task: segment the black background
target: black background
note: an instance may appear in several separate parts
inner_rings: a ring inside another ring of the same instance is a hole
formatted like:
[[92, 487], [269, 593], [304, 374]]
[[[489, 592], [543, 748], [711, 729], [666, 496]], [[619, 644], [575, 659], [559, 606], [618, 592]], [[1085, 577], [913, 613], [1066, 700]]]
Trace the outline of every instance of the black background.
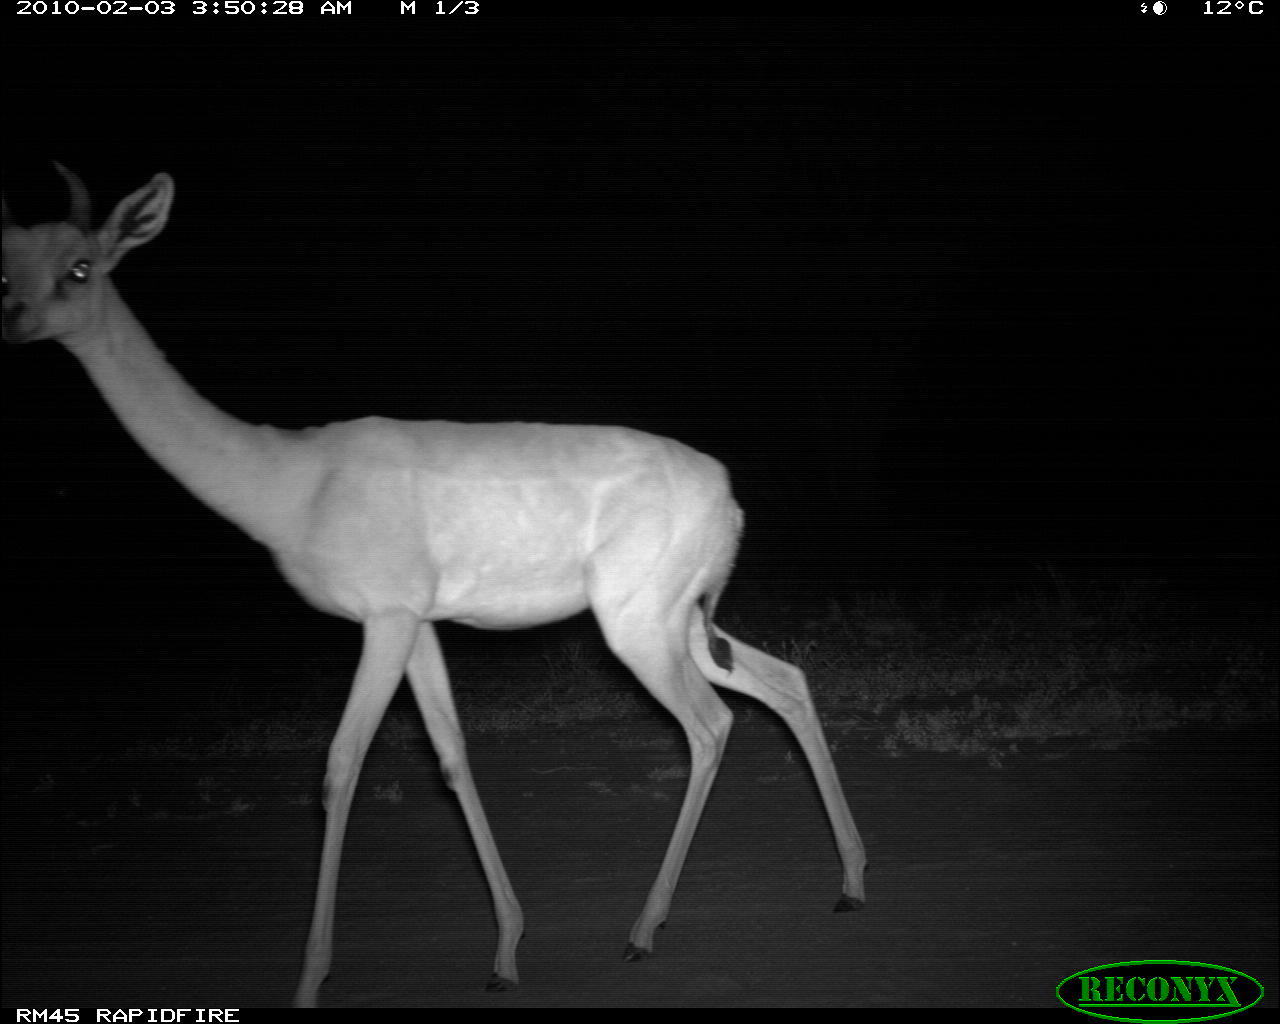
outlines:
[[[619, 423], [676, 437], [725, 461], [749, 520], [737, 583], [741, 593], [841, 597], [865, 587], [955, 586], [1011, 595], [1045, 569], [1119, 573], [1151, 565], [1214, 598], [1270, 591], [1273, 361], [1263, 331], [1264, 282], [1272, 264], [1262, 18], [1140, 15], [1135, 4], [1092, 17], [840, 19], [498, 17], [390, 17], [366, 4], [351, 18], [10, 18], [5, 64], [7, 196], [20, 222], [62, 217], [66, 195], [48, 160], [66, 162], [91, 186], [100, 214], [161, 169], [175, 176], [178, 196], [164, 236], [126, 259], [115, 280], [170, 359], [202, 393], [241, 419], [295, 427], [377, 414], [401, 418]], [[18, 656], [28, 672], [51, 650], [86, 652], [158, 633], [256, 636], [315, 624], [251, 542], [201, 507], [133, 445], [66, 352], [40, 344], [5, 351], [6, 562]]]

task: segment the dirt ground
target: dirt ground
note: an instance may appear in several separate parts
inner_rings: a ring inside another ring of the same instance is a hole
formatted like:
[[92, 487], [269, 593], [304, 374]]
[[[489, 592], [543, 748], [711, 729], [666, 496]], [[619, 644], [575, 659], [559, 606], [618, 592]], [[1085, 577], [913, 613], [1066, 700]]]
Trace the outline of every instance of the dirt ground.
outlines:
[[[1131, 750], [1024, 755], [999, 768], [937, 756], [885, 757], [854, 734], [838, 743], [836, 760], [871, 859], [866, 909], [833, 915], [841, 874], [816, 790], [775, 725], [759, 716], [736, 729], [655, 954], [642, 964], [621, 961], [627, 935], [660, 860], [683, 794], [683, 748], [632, 750], [610, 728], [471, 744], [475, 775], [526, 917], [518, 992], [486, 994], [495, 934], [488, 895], [458, 811], [427, 750], [374, 749], [362, 779], [342, 870], [333, 973], [321, 993], [325, 1006], [356, 1006], [1054, 1006], [1057, 981], [1091, 965], [1159, 957], [1225, 965], [1258, 978], [1276, 1004], [1276, 762], [1271, 735], [1181, 738]], [[196, 764], [21, 762], [5, 769], [4, 1007], [250, 1007], [287, 1004], [298, 974], [320, 844], [322, 754]]]

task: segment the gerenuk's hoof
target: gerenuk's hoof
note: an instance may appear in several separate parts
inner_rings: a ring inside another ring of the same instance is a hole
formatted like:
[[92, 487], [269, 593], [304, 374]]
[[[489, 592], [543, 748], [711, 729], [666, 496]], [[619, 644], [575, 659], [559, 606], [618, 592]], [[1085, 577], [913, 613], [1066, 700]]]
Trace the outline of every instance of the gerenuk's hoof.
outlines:
[[501, 992], [512, 991], [518, 988], [518, 982], [508, 979], [502, 977], [495, 972], [490, 978], [485, 987], [485, 992]]
[[864, 900], [852, 898], [843, 893], [832, 910], [836, 913], [850, 912], [862, 909], [866, 905]]
[[624, 953], [623, 958], [624, 962], [637, 962], [647, 959], [652, 955], [650, 950], [645, 949], [629, 943]]

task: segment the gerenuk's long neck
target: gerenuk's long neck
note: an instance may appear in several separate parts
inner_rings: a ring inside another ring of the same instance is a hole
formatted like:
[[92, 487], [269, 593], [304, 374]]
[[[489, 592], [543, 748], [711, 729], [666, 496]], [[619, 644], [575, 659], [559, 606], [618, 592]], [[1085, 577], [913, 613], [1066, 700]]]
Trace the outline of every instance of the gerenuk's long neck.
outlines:
[[244, 423], [224, 413], [190, 387], [172, 367], [113, 288], [105, 298], [101, 333], [75, 339], [68, 347], [77, 356], [125, 428], [158, 463], [203, 502], [265, 544], [278, 542], [282, 516], [289, 513], [280, 505], [283, 461], [291, 450], [285, 432]]

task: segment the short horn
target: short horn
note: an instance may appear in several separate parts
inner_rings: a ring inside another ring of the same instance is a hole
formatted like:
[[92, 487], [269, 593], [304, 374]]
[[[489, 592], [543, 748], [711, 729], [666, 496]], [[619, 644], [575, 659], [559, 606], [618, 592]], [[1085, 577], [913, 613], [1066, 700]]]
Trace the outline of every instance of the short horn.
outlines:
[[55, 160], [53, 165], [66, 182], [70, 192], [70, 211], [66, 221], [87, 233], [91, 228], [91, 202], [89, 194], [81, 179], [72, 171]]

